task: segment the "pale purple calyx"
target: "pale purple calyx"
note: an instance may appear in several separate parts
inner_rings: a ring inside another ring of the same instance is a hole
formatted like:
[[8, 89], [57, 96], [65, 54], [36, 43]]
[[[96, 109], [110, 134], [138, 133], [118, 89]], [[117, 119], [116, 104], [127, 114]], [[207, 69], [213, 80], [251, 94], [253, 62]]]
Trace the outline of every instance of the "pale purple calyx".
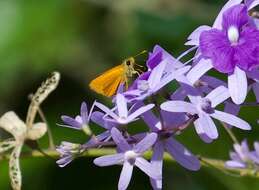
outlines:
[[239, 31], [237, 27], [235, 26], [230, 26], [227, 31], [227, 35], [229, 40], [232, 46], [233, 45], [237, 45], [239, 40]]
[[198, 104], [197, 105], [197, 109], [202, 112], [204, 112], [210, 114], [214, 112], [214, 109], [212, 107], [212, 103], [210, 99], [206, 98], [201, 98]]

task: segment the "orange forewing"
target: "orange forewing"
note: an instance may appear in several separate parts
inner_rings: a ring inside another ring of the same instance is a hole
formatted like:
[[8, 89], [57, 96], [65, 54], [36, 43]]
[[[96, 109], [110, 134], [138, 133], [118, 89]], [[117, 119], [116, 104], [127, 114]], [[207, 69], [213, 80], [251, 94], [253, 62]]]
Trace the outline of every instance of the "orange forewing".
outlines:
[[109, 97], [115, 94], [120, 84], [125, 82], [125, 76], [124, 65], [121, 64], [121, 65], [115, 67], [105, 72], [99, 76], [95, 79], [90, 82], [90, 88], [96, 92], [105, 96], [107, 96]]

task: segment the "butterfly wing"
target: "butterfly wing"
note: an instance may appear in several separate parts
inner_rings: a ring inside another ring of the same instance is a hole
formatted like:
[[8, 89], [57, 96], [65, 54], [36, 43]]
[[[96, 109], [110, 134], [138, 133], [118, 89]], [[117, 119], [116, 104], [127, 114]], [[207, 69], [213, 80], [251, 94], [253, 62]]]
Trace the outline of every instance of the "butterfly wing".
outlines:
[[125, 76], [124, 67], [123, 65], [119, 65], [109, 70], [102, 74], [98, 77], [92, 81], [90, 83], [90, 88], [96, 92], [105, 96], [111, 97], [110, 96], [114, 95], [119, 85], [125, 81]]

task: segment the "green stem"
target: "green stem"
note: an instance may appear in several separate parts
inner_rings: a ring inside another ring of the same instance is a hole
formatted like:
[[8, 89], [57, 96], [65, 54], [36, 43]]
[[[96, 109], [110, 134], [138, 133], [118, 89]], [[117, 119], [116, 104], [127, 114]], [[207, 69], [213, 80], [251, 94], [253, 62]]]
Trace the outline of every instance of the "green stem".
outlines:
[[[221, 171], [228, 174], [242, 176], [248, 176], [252, 177], [259, 178], [259, 171], [257, 171], [253, 169], [248, 169], [226, 168], [225, 166], [225, 162], [224, 160], [214, 159], [202, 157], [199, 156], [199, 158], [203, 167], [212, 168], [216, 168]], [[94, 147], [94, 149], [90, 149], [84, 153], [83, 152], [82, 157], [89, 157], [93, 158], [106, 155], [115, 154], [116, 150], [112, 148], [95, 149]], [[26, 152], [22, 153], [21, 158], [42, 157], [44, 157], [44, 155], [38, 151], [33, 151], [29, 152]], [[44, 152], [45, 153], [52, 157], [57, 158], [59, 157], [59, 153], [57, 151], [53, 150], [43, 150]], [[169, 154], [165, 153], [164, 156], [164, 161], [171, 162], [176, 162]], [[144, 158], [150, 159], [152, 155], [152, 151], [149, 151], [144, 154]], [[0, 160], [2, 160], [9, 159], [10, 155], [5, 155], [1, 157], [0, 156]]]

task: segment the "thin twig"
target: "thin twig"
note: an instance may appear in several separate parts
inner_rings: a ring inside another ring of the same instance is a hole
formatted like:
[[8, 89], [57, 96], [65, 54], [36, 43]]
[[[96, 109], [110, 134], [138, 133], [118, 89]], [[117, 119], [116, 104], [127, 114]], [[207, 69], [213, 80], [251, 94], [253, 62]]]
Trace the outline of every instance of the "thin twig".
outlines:
[[230, 137], [235, 144], [239, 144], [239, 142], [234, 134], [231, 130], [227, 125], [226, 123], [222, 122], [221, 122], [224, 128], [227, 132]]
[[47, 127], [47, 131], [49, 142], [49, 148], [54, 150], [55, 148], [54, 138], [53, 137], [52, 132], [49, 126], [46, 118], [41, 108], [39, 106], [38, 111], [39, 115], [44, 123], [46, 123]]

